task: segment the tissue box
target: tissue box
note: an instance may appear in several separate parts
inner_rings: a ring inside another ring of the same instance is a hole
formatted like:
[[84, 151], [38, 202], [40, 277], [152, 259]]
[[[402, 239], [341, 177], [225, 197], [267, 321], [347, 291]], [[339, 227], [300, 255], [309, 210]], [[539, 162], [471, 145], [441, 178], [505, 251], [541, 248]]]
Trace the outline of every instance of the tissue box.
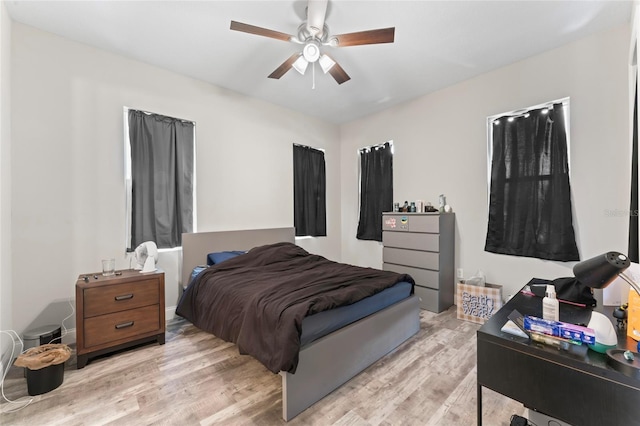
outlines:
[[459, 282], [457, 285], [456, 297], [457, 313], [457, 318], [476, 323], [483, 324], [496, 312], [502, 307], [502, 286], [493, 284], [486, 283], [484, 287], [475, 286]]

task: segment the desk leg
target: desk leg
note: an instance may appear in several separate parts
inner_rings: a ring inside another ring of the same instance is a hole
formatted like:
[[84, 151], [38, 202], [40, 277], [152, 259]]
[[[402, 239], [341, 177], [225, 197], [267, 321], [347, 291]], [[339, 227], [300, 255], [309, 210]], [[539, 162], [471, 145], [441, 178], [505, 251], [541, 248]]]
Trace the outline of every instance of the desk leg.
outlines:
[[478, 383], [477, 386], [477, 424], [478, 426], [482, 426], [482, 385]]

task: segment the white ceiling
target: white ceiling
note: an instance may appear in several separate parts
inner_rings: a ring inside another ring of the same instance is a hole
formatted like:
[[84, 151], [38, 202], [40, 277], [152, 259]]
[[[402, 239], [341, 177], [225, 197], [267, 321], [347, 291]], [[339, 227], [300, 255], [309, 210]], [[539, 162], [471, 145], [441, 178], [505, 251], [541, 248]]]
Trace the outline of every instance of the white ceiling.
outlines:
[[9, 1], [5, 4], [13, 20], [84, 43], [170, 70], [335, 123], [350, 121], [592, 34], [630, 21], [632, 1], [330, 1], [326, 19], [331, 33], [338, 34], [394, 26], [395, 43], [326, 49], [352, 78], [341, 86], [317, 68], [313, 90], [311, 66], [303, 77], [292, 69], [279, 80], [267, 79], [268, 75], [287, 58], [301, 49], [300, 45], [229, 30], [230, 21], [234, 20], [294, 35], [303, 19], [307, 2], [303, 0], [216, 1]]

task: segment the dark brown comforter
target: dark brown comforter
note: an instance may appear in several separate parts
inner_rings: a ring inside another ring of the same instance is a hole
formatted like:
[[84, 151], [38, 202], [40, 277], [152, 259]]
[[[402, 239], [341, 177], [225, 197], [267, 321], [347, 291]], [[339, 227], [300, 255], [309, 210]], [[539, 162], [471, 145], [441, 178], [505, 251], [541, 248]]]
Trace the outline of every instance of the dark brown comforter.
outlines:
[[302, 321], [305, 316], [337, 307], [350, 304], [381, 291], [401, 281], [415, 282], [409, 275], [337, 263], [320, 256], [310, 254], [303, 249], [291, 243], [279, 243], [254, 248], [245, 254], [213, 266], [202, 272], [186, 290], [177, 306], [176, 313], [200, 328], [228, 341], [236, 343], [241, 354], [249, 354], [259, 360], [272, 372], [285, 371], [294, 373], [297, 367]]

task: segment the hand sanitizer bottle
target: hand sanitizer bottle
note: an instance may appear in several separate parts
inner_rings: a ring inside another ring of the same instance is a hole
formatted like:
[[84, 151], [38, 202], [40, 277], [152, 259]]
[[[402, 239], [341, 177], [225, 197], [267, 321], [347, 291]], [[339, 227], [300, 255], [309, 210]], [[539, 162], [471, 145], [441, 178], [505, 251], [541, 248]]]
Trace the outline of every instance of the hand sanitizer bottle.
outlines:
[[543, 319], [555, 321], [559, 321], [559, 303], [556, 297], [555, 289], [554, 285], [547, 285], [546, 290], [546, 294], [542, 301], [543, 309]]

